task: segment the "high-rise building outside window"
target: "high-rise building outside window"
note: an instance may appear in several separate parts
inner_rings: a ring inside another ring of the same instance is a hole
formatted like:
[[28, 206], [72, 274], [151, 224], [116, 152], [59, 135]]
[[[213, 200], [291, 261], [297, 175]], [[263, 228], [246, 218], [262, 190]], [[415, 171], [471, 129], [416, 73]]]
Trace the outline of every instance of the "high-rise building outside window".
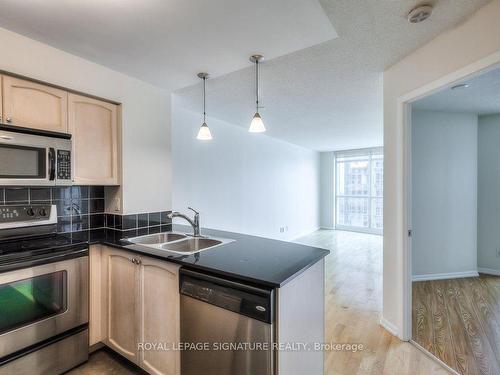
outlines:
[[383, 226], [383, 149], [379, 148], [335, 152], [335, 229], [340, 229], [382, 234]]

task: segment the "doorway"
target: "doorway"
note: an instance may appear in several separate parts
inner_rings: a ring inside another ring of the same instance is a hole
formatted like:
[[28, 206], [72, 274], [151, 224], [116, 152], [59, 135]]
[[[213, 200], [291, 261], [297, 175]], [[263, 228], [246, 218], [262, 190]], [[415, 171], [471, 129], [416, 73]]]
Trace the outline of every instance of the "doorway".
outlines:
[[500, 141], [500, 69], [496, 68], [477, 76], [465, 79], [411, 103], [411, 110], [408, 148], [410, 152], [409, 165], [410, 172], [408, 190], [411, 194], [408, 219], [411, 230], [410, 274], [411, 340], [458, 374], [500, 374], [500, 225], [500, 157], [497, 152]]

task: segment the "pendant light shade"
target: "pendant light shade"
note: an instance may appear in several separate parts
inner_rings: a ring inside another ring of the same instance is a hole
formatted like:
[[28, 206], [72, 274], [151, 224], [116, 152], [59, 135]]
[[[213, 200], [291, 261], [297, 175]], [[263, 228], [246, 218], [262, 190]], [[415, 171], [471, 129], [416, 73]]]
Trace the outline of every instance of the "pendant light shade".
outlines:
[[201, 126], [198, 133], [197, 138], [199, 140], [211, 140], [212, 138], [212, 136], [209, 128], [207, 124], [204, 122]]
[[212, 140], [212, 136], [209, 128], [207, 124], [206, 123], [206, 80], [208, 77], [208, 73], [198, 73], [198, 77], [203, 80], [203, 123], [201, 126], [197, 135], [197, 139], [200, 140]]
[[263, 122], [261, 117], [259, 113], [257, 111], [254, 116], [252, 120], [250, 125], [249, 132], [256, 133], [265, 132], [266, 130]]
[[263, 59], [263, 55], [254, 55], [249, 58], [251, 62], [255, 63], [255, 86], [256, 92], [255, 90], [256, 98], [256, 112], [254, 115], [249, 128], [249, 132], [258, 133], [265, 132], [266, 130], [264, 123], [259, 113], [259, 87], [258, 72], [259, 74], [258, 68], [259, 64]]

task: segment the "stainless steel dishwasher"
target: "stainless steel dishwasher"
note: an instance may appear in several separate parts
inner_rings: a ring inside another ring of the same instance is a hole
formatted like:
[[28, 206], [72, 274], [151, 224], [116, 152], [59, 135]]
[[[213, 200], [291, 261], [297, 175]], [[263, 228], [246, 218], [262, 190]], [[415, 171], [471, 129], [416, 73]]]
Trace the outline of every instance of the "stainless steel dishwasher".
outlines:
[[274, 363], [272, 346], [273, 340], [273, 290], [248, 285], [186, 269], [180, 269], [181, 316], [181, 343], [183, 347], [181, 353], [181, 375], [272, 375]]

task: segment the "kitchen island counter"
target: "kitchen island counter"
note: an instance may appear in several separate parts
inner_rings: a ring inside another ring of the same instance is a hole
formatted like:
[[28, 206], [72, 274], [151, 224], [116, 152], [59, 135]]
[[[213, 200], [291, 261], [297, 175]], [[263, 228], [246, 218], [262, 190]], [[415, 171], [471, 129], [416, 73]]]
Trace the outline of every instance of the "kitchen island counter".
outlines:
[[[217, 237], [234, 240], [233, 242], [228, 243], [190, 255], [184, 255], [137, 245], [122, 239], [114, 239], [112, 235], [108, 235], [99, 242], [103, 244], [167, 260], [189, 268], [211, 273], [215, 275], [227, 277], [246, 282], [273, 288], [282, 287], [329, 254], [328, 250], [282, 241], [230, 232], [208, 229], [202, 229], [202, 234], [211, 237]], [[191, 227], [182, 225], [173, 225], [173, 232], [191, 233]]]

